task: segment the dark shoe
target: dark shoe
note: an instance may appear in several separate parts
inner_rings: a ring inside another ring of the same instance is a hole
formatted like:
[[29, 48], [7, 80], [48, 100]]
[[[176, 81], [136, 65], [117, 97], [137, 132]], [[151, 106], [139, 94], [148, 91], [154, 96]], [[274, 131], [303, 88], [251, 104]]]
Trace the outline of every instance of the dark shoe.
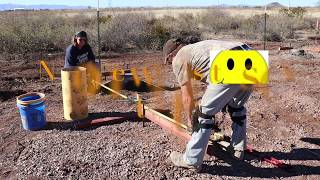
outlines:
[[201, 171], [201, 166], [188, 165], [183, 159], [183, 154], [175, 151], [174, 151], [170, 154], [170, 158], [172, 162], [176, 167], [180, 167], [192, 170], [192, 171], [199, 172]]

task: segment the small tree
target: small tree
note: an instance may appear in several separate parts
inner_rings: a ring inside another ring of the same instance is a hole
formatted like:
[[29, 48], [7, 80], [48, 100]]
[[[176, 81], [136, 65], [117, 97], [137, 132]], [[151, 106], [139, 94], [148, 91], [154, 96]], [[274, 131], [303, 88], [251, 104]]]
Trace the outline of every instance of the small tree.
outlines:
[[295, 7], [293, 8], [288, 9], [286, 8], [282, 8], [278, 11], [282, 14], [284, 14], [290, 17], [297, 17], [302, 18], [306, 12], [306, 9], [301, 7]]

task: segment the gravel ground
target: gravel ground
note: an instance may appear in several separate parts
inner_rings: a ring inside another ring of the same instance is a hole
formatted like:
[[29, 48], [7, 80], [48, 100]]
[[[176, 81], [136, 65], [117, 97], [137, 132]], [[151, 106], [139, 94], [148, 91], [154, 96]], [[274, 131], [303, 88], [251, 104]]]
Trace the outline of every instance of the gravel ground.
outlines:
[[[281, 52], [271, 51], [271, 62], [270, 83], [268, 87], [261, 88], [257, 87], [247, 105], [248, 109], [248, 142], [259, 152], [255, 154], [247, 154], [244, 162], [239, 162], [232, 159], [224, 152], [217, 149], [214, 156], [206, 156], [202, 173], [197, 173], [174, 167], [167, 159], [172, 150], [183, 151], [186, 142], [163, 130], [155, 124], [147, 121], [142, 128], [142, 121], [135, 119], [129, 119], [123, 122], [92, 127], [84, 129], [75, 129], [72, 123], [64, 122], [63, 115], [62, 98], [60, 81], [51, 82], [44, 80], [40, 81], [38, 77], [38, 66], [33, 62], [27, 62], [23, 64], [10, 64], [1, 62], [3, 68], [1, 72], [1, 97], [0, 114], [2, 121], [0, 128], [0, 179], [7, 179], [240, 179], [262, 179], [266, 178], [287, 179], [320, 179], [320, 139], [319, 135], [320, 95], [320, 57], [315, 53], [313, 58], [293, 55], [288, 51]], [[153, 83], [173, 89], [177, 86], [170, 66], [161, 65], [161, 53], [148, 53], [146, 54], [127, 54], [103, 60], [107, 63], [105, 69], [110, 71], [115, 65], [119, 67], [137, 67], [141, 69], [142, 62], [149, 69], [154, 79]], [[21, 122], [14, 97], [25, 92], [34, 91], [44, 92], [47, 97], [47, 119], [49, 123], [45, 130], [31, 132], [21, 129]], [[89, 98], [89, 111], [92, 116], [104, 117], [111, 113], [123, 113], [135, 111], [135, 106], [104, 93]], [[147, 99], [148, 105], [156, 109], [173, 110], [175, 91], [159, 91], [155, 92], [141, 92], [142, 97]], [[278, 168], [260, 160], [271, 156], [281, 160], [290, 165], [288, 169]], [[221, 126], [226, 135], [231, 135], [230, 118], [226, 117]], [[204, 84], [194, 83], [201, 91], [195, 93], [199, 98], [205, 88]], [[62, 58], [54, 62], [56, 73], [63, 63]], [[157, 68], [159, 68], [164, 79], [157, 78]], [[135, 95], [133, 91], [122, 91], [127, 95]], [[222, 120], [220, 113], [217, 120]]]

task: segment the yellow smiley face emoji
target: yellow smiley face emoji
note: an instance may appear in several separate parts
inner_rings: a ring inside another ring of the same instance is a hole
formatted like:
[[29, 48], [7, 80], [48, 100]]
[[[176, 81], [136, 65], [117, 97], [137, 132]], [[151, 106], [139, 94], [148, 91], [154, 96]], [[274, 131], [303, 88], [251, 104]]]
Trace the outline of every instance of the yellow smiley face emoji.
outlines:
[[210, 51], [210, 58], [211, 61], [209, 77], [210, 75], [210, 82], [214, 84], [268, 84], [268, 51], [260, 51], [250, 50], [246, 51], [240, 50], [226, 50], [224, 51]]

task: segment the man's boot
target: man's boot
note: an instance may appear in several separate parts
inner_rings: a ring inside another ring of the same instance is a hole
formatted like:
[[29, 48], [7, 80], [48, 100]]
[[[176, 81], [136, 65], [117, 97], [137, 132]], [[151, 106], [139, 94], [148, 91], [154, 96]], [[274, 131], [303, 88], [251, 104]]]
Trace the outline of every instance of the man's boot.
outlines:
[[183, 154], [176, 151], [173, 151], [170, 155], [170, 159], [172, 162], [176, 167], [180, 167], [192, 170], [192, 171], [199, 172], [201, 171], [201, 165], [199, 166], [193, 165], [189, 165], [185, 162], [183, 158]]

